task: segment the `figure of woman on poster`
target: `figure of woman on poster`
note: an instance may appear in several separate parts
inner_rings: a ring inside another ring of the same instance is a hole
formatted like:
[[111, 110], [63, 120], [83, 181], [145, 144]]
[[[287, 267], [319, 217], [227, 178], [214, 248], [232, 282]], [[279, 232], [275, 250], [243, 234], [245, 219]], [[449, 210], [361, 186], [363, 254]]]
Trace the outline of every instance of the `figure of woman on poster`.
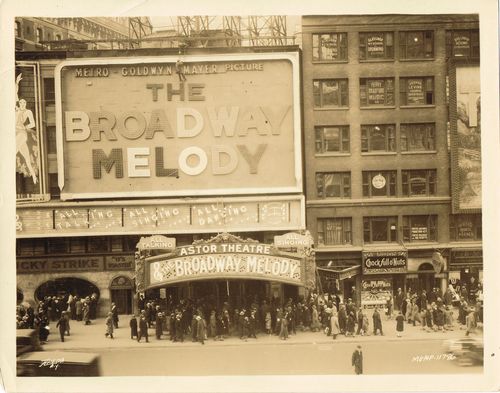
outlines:
[[32, 111], [26, 108], [26, 100], [18, 98], [19, 83], [22, 78], [20, 73], [16, 79], [16, 105], [15, 109], [16, 111], [16, 154], [20, 153], [26, 163], [28, 169], [35, 185], [37, 182], [37, 177], [36, 172], [32, 165], [29, 147], [28, 146], [28, 132], [32, 132], [36, 125]]

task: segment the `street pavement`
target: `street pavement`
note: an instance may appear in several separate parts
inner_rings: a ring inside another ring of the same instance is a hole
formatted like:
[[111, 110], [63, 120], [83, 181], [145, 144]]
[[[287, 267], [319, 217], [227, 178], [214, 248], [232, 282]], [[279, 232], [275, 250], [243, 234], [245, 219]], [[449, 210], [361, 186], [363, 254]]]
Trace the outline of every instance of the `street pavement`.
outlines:
[[[293, 343], [296, 345], [283, 345], [278, 341], [270, 342], [266, 345], [242, 345], [220, 346], [209, 343], [203, 346], [181, 345], [166, 348], [150, 347], [145, 344], [134, 348], [106, 350], [97, 350], [101, 357], [101, 371], [103, 376], [203, 376], [270, 375], [353, 375], [354, 370], [351, 364], [352, 353], [357, 344], [352, 341], [345, 340], [336, 342], [330, 340], [326, 343]], [[440, 341], [433, 340], [424, 342], [415, 340], [406, 342], [388, 341], [371, 341], [362, 344], [364, 374], [376, 375], [387, 374], [477, 374], [483, 371], [482, 366], [461, 367], [457, 361], [443, 355], [443, 349]], [[433, 357], [423, 360], [425, 355]]]
[[[128, 325], [131, 316], [120, 315], [119, 328], [114, 330], [114, 339], [105, 338], [106, 327], [104, 318], [92, 321], [92, 325], [84, 325], [83, 322], [71, 321], [70, 326], [71, 335], [65, 337], [65, 342], [60, 341], [58, 332], [53, 322], [50, 326], [51, 330], [48, 343], [44, 344], [44, 350], [80, 350], [128, 348], [136, 348], [140, 346], [154, 347], [191, 346], [201, 346], [199, 342], [192, 342], [190, 336], [186, 336], [184, 343], [175, 343], [169, 340], [168, 333], [164, 334], [161, 340], [156, 340], [154, 328], [149, 329], [149, 343], [145, 343], [144, 338], [140, 343], [130, 338], [130, 329]], [[396, 336], [396, 324], [395, 319], [383, 321], [384, 336], [376, 335], [348, 337], [338, 335], [336, 342], [362, 343], [375, 342], [379, 343], [395, 341], [403, 342], [414, 341], [431, 341], [436, 340], [441, 342], [448, 339], [455, 339], [465, 336], [465, 330], [460, 329], [456, 323], [454, 330], [442, 332], [426, 331], [419, 326], [410, 325], [405, 323], [405, 329], [401, 338]], [[258, 334], [256, 339], [241, 340], [238, 336], [229, 336], [223, 341], [215, 341], [211, 338], [205, 341], [206, 345], [218, 347], [235, 345], [242, 346], [272, 344], [287, 345], [303, 343], [320, 344], [333, 342], [333, 338], [321, 332], [297, 331], [296, 335], [291, 334], [286, 342], [274, 335]], [[482, 333], [479, 329], [473, 336], [482, 339]]]

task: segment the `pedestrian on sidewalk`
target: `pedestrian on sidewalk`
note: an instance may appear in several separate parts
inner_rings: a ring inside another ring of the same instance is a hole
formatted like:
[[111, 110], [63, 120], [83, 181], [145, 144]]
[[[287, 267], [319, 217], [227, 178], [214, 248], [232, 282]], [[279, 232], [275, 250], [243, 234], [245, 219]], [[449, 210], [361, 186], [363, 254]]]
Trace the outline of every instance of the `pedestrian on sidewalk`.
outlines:
[[148, 322], [146, 319], [145, 311], [143, 310], [140, 317], [139, 324], [139, 334], [137, 340], [139, 342], [141, 342], [142, 337], [145, 337], [147, 343], [149, 342], [148, 335]]
[[380, 331], [380, 335], [383, 336], [384, 334], [383, 335], [382, 323], [379, 311], [377, 305], [374, 310], [372, 318], [373, 320], [373, 326], [374, 324], [373, 331], [374, 335], [377, 335], [377, 331]]
[[115, 303], [112, 303], [111, 306], [112, 319], [114, 327], [114, 328], [118, 328], [119, 317], [118, 316], [118, 311], [117, 307]]
[[358, 376], [359, 375], [363, 373], [363, 356], [362, 352], [361, 347], [359, 344], [352, 355], [352, 366], [354, 366], [355, 372]]
[[106, 326], [106, 330], [105, 337], [108, 337], [112, 339], [114, 338], [113, 335], [114, 324], [113, 319], [113, 314], [112, 312], [108, 312], [108, 315], [105, 322]]
[[387, 318], [388, 320], [392, 319], [392, 312], [393, 304], [393, 300], [392, 296], [389, 296], [386, 302], [387, 313], [386, 311]]
[[65, 311], [61, 314], [66, 318], [66, 330], [65, 332], [67, 336], [70, 336], [70, 313], [69, 311]]
[[83, 320], [85, 325], [87, 325], [91, 324], [90, 319], [90, 307], [89, 309], [90, 298], [87, 297], [86, 301], [83, 304]]
[[448, 330], [453, 330], [453, 322], [454, 324], [453, 315], [453, 311], [452, 311], [450, 306], [446, 304], [444, 314], [445, 312], [445, 325], [446, 323], [445, 329]]
[[269, 311], [267, 311], [265, 315], [265, 325], [266, 333], [269, 335], [271, 335], [271, 325], [272, 321], [271, 316], [271, 312]]
[[311, 316], [311, 330], [312, 332], [316, 332], [320, 330], [321, 326], [319, 320], [319, 316], [316, 305], [312, 305]]
[[413, 323], [413, 326], [416, 326], [416, 322], [419, 322], [422, 326], [422, 321], [420, 316], [418, 304], [417, 305], [416, 299], [413, 299], [411, 305], [411, 319]]
[[163, 332], [163, 314], [160, 312], [159, 311], [156, 315], [155, 320], [155, 333], [157, 340], [160, 340]]
[[197, 327], [197, 339], [203, 346], [206, 335], [206, 323], [204, 319], [203, 317], [202, 319], [201, 313], [196, 316], [197, 324], [196, 329]]
[[425, 319], [426, 331], [431, 332], [429, 331], [433, 330], [433, 325], [432, 310], [430, 305], [428, 305], [426, 309]]
[[78, 297], [77, 296], [75, 303], [76, 320], [78, 321], [82, 321], [83, 317], [83, 305], [82, 300]]
[[354, 337], [355, 327], [356, 320], [355, 317], [354, 312], [351, 311], [348, 316], [347, 321], [346, 332], [346, 336]]
[[175, 337], [174, 341], [178, 342], [176, 341], [184, 342], [184, 333], [182, 317], [182, 313], [178, 312], [176, 315], [175, 320], [175, 330], [174, 328], [175, 334], [174, 338]]
[[131, 318], [129, 323], [131, 335], [131, 339], [137, 338], [138, 336], [138, 326], [136, 318], [134, 314]]
[[362, 332], [363, 326], [363, 312], [361, 308], [360, 308], [357, 313], [357, 323], [358, 327], [357, 328], [356, 335], [363, 335], [363, 330]]
[[333, 311], [330, 321], [330, 323], [331, 335], [332, 335], [334, 340], [336, 339], [338, 334], [340, 333], [340, 329], [339, 325], [338, 316], [337, 312]]
[[288, 338], [288, 321], [287, 314], [284, 314], [281, 319], [280, 329], [280, 333], [279, 335], [280, 339], [285, 340]]
[[340, 306], [338, 314], [339, 325], [341, 334], [345, 334], [347, 322], [347, 317], [346, 308], [344, 304], [340, 304]]
[[470, 333], [475, 333], [475, 330], [477, 326], [477, 323], [475, 309], [474, 307], [470, 307], [468, 310], [466, 318], [466, 336], [469, 336]]
[[67, 322], [66, 317], [65, 315], [61, 315], [56, 325], [56, 329], [58, 326], [60, 335], [61, 342], [64, 342], [64, 334], [65, 336]]
[[396, 318], [396, 328], [397, 334], [396, 332], [397, 337], [402, 337], [402, 333], [404, 330], [404, 318], [401, 311], [400, 310]]

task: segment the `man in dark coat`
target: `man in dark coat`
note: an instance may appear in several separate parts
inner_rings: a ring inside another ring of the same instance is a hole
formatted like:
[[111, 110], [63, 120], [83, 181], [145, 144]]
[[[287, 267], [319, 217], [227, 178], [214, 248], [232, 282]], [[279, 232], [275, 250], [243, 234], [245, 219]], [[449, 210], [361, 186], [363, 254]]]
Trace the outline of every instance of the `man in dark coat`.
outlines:
[[183, 342], [184, 340], [184, 330], [182, 317], [182, 313], [179, 312], [176, 316], [175, 321], [175, 341], [178, 341]]
[[118, 309], [115, 303], [112, 303], [111, 306], [112, 320], [114, 327], [114, 328], [118, 328], [119, 317], [118, 316]]
[[96, 319], [97, 315], [97, 295], [94, 293], [93, 293], [90, 299], [89, 309], [90, 315], [90, 319], [92, 320]]
[[59, 331], [60, 337], [62, 342], [64, 342], [64, 337], [67, 327], [67, 320], [65, 315], [61, 315], [56, 325], [59, 329]]
[[155, 322], [155, 329], [156, 337], [159, 341], [161, 338], [161, 337], [163, 330], [163, 316], [161, 312], [157, 312], [159, 313], [156, 313]]
[[380, 330], [380, 335], [384, 335], [383, 333], [381, 317], [377, 307], [375, 307], [372, 318], [373, 318], [373, 326], [374, 324], [373, 330], [375, 336], [377, 334], [377, 330]]
[[141, 341], [142, 337], [145, 337], [147, 343], [149, 342], [148, 337], [148, 324], [145, 315], [145, 313], [141, 313], [141, 316], [139, 322], [139, 334], [137, 340], [139, 342]]
[[352, 366], [354, 366], [356, 375], [359, 375], [363, 373], [363, 356], [360, 345], [359, 344], [354, 352], [353, 351], [352, 358]]
[[135, 316], [132, 316], [129, 323], [131, 334], [131, 339], [138, 338], [138, 327], [137, 320]]
[[338, 314], [338, 318], [340, 330], [340, 334], [345, 334], [347, 322], [347, 315], [345, 305], [341, 304], [340, 307]]

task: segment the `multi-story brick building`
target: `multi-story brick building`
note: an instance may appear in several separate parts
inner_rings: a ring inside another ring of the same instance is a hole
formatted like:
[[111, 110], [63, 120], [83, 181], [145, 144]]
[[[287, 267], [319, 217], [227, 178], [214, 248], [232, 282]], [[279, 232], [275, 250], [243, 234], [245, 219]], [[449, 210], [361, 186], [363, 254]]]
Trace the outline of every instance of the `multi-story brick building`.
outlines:
[[[478, 281], [482, 273], [480, 183], [476, 176], [464, 190], [464, 177], [457, 165], [463, 155], [458, 122], [467, 110], [479, 108], [479, 24], [477, 15], [368, 15], [364, 16], [303, 16], [303, 87], [307, 214], [307, 225], [316, 240], [316, 256], [324, 287], [339, 291], [343, 296], [360, 298], [364, 304], [379, 303], [388, 295], [396, 293], [397, 288], [418, 290], [447, 287], [449, 278], [454, 283], [469, 282], [472, 274]], [[476, 100], [470, 108], [457, 105], [457, 98], [463, 91], [474, 94]], [[480, 166], [479, 144], [470, 148], [474, 167]], [[466, 86], [463, 74], [477, 82], [477, 86]], [[477, 137], [480, 131], [475, 120], [473, 132]], [[457, 67], [465, 70], [458, 79]]]

